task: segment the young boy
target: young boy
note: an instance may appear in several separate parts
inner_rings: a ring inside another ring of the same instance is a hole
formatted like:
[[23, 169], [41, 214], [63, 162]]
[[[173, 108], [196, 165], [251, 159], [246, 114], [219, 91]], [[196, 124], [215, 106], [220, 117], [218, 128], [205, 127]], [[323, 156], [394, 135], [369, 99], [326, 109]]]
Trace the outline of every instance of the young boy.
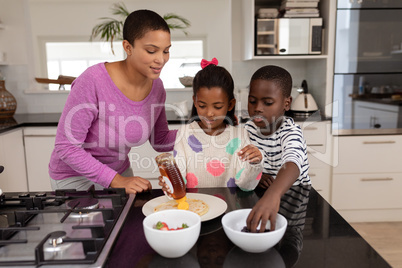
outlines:
[[260, 232], [264, 232], [265, 226], [268, 219], [272, 223], [271, 230], [275, 229], [276, 216], [279, 210], [280, 201], [282, 196], [292, 185], [305, 184], [312, 184], [308, 175], [309, 166], [307, 156], [306, 144], [300, 127], [294, 123], [293, 119], [284, 116], [285, 111], [289, 111], [292, 100], [291, 94], [292, 82], [291, 76], [284, 68], [269, 65], [261, 68], [254, 73], [250, 82], [250, 90], [248, 100], [248, 110], [251, 120], [245, 126], [249, 133], [251, 142], [259, 148], [265, 155], [263, 174], [258, 186], [266, 189], [265, 193], [253, 208], [248, 217], [247, 222], [247, 227], [253, 232], [255, 232], [260, 221], [261, 225]]

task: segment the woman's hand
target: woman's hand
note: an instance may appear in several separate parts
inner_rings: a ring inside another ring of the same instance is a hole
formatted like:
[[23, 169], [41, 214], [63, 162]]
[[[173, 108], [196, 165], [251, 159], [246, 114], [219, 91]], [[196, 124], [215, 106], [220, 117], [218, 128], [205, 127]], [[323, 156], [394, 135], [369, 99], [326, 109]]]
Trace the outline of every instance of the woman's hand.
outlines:
[[255, 146], [251, 144], [249, 144], [240, 150], [238, 153], [239, 158], [244, 161], [247, 161], [253, 164], [257, 164], [261, 162], [263, 157], [259, 149]]
[[162, 176], [159, 176], [158, 179], [159, 179], [159, 183], [158, 183], [162, 188], [163, 192], [169, 197], [173, 198], [171, 192], [170, 188], [166, 183]]
[[127, 194], [128, 193], [132, 193], [134, 194], [146, 191], [152, 190], [152, 186], [151, 183], [147, 180], [143, 178], [137, 176], [129, 177], [124, 177], [119, 174], [116, 174], [110, 185], [110, 187], [115, 188], [125, 188]]

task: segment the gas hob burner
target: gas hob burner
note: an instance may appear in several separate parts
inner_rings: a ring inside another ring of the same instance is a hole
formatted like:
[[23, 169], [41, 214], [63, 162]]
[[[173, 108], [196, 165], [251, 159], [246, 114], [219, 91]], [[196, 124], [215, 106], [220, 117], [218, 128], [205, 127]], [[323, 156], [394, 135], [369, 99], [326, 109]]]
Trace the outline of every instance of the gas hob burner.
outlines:
[[56, 231], [51, 233], [47, 244], [44, 244], [43, 250], [45, 251], [43, 252], [59, 252], [64, 251], [72, 245], [71, 243], [64, 243], [64, 239], [66, 238], [66, 232], [64, 231]]
[[54, 247], [55, 247], [60, 244], [63, 243], [63, 240], [66, 236], [66, 232], [62, 231], [56, 231], [52, 233], [51, 234], [48, 241], [50, 242], [48, 243]]
[[95, 209], [99, 208], [99, 203], [98, 199], [94, 198], [79, 198], [70, 201], [66, 204], [68, 208], [73, 209]]

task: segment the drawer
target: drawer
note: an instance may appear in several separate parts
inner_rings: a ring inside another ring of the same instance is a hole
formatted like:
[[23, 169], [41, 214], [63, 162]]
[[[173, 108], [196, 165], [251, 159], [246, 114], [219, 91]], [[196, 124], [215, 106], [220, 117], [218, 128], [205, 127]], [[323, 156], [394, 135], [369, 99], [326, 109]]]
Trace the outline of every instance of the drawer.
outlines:
[[307, 148], [308, 158], [310, 166], [310, 167], [317, 168], [325, 168], [331, 166], [332, 160], [332, 153], [329, 146], [318, 145], [314, 145], [312, 146], [308, 146]]
[[394, 172], [402, 172], [402, 166], [400, 163], [400, 156], [402, 149], [402, 136], [390, 135], [385, 135], [381, 136], [365, 136], [343, 137], [339, 137], [337, 147], [334, 146], [334, 162], [338, 161], [338, 165], [334, 166], [334, 173], [338, 174], [347, 173], [380, 173], [385, 172], [389, 173]]
[[379, 173], [373, 174], [351, 174], [333, 175], [332, 186], [332, 205], [337, 209], [391, 209], [402, 208], [402, 199], [400, 195], [400, 189], [402, 189], [402, 173]]
[[326, 145], [331, 137], [332, 137], [330, 133], [330, 121], [310, 122], [307, 121], [299, 124], [302, 129], [304, 138], [305, 138], [307, 145], [307, 146], [316, 145]]
[[24, 130], [24, 136], [56, 136], [57, 128], [58, 127], [25, 127]]
[[309, 174], [312, 184], [312, 185], [317, 192], [320, 193], [321, 196], [328, 201], [329, 201], [330, 189], [330, 170], [328, 169], [318, 169], [310, 168], [309, 170]]

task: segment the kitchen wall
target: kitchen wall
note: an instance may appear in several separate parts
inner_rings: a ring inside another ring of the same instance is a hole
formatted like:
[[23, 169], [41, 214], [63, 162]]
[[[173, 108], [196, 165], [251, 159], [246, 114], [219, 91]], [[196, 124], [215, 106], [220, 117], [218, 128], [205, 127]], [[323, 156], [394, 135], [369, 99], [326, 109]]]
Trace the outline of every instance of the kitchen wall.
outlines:
[[[17, 113], [38, 113], [45, 112], [49, 113], [62, 111], [68, 93], [33, 93], [39, 86], [33, 78], [40, 76], [40, 53], [38, 46], [41, 37], [59, 37], [66, 36], [79, 38], [84, 36], [88, 41], [93, 26], [99, 22], [98, 18], [111, 16], [110, 9], [113, 3], [119, 1], [105, 0], [0, 0], [0, 19], [7, 28], [0, 31], [0, 50], [6, 50], [9, 66], [0, 66], [0, 70], [6, 78], [6, 87], [17, 99]], [[221, 65], [231, 70], [232, 66], [231, 37], [231, 0], [225, 0], [138, 0], [128, 0], [123, 1], [129, 10], [145, 8], [153, 10], [161, 14], [173, 12], [188, 18], [192, 25], [188, 30], [190, 37], [203, 37], [206, 41], [206, 53], [205, 58], [217, 57]], [[169, 92], [168, 99], [176, 99], [187, 95], [191, 97], [190, 93], [186, 93], [180, 92]], [[185, 35], [180, 31], [172, 31], [172, 37], [182, 37]]]
[[[105, 16], [111, 16], [110, 8], [117, 0], [0, 0], [0, 18], [7, 29], [0, 30], [0, 50], [6, 51], [9, 65], [0, 67], [0, 71], [6, 76], [6, 87], [17, 99], [18, 104], [17, 113], [44, 113], [61, 112], [69, 92], [45, 93], [36, 91], [40, 86], [33, 78], [42, 76], [40, 70], [40, 51], [38, 45], [42, 37], [68, 37], [88, 40], [93, 26], [99, 22], [98, 18]], [[242, 32], [242, 15], [241, 0], [125, 0], [124, 2], [129, 10], [145, 8], [154, 10], [160, 14], [173, 12], [188, 18], [192, 25], [188, 30], [190, 37], [201, 37], [206, 39], [206, 53], [205, 58], [217, 57], [221, 65], [225, 67], [232, 73], [237, 89], [243, 92], [242, 105], [244, 109], [249, 80], [254, 71], [260, 67], [269, 64], [279, 65], [289, 70], [293, 78], [294, 85], [299, 86], [305, 77], [307, 68], [306, 61], [278, 60], [260, 60], [243, 61]], [[191, 92], [175, 91], [168, 91], [167, 102], [187, 99], [191, 105]], [[184, 34], [180, 31], [172, 31], [172, 37], [183, 38]], [[325, 96], [319, 96], [320, 91], [315, 94], [319, 102], [325, 102]], [[325, 66], [317, 69], [325, 70]]]

